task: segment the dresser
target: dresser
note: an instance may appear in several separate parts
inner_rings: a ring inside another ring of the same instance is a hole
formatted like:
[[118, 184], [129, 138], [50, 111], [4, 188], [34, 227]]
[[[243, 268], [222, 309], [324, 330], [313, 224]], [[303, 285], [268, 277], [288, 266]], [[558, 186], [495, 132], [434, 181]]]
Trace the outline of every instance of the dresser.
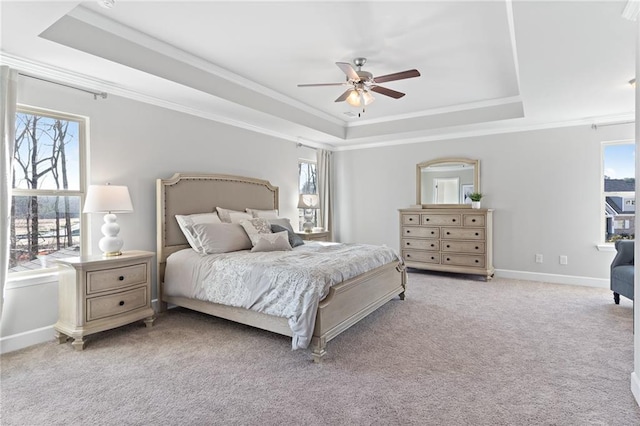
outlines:
[[422, 209], [403, 209], [399, 210], [400, 220], [400, 241], [401, 253], [407, 267], [428, 270], [468, 274], [484, 275], [488, 281], [494, 275], [494, 268], [492, 262], [492, 227], [493, 209], [447, 208], [424, 208]]
[[74, 339], [72, 345], [77, 350], [83, 350], [85, 345], [85, 336], [141, 320], [149, 327], [154, 324], [154, 311], [151, 306], [151, 262], [155, 254], [147, 251], [128, 251], [119, 256], [109, 257], [98, 256], [65, 258], [57, 260], [59, 271], [59, 311], [58, 320], [54, 327], [56, 332], [55, 336], [59, 343], [64, 343], [70, 338]]

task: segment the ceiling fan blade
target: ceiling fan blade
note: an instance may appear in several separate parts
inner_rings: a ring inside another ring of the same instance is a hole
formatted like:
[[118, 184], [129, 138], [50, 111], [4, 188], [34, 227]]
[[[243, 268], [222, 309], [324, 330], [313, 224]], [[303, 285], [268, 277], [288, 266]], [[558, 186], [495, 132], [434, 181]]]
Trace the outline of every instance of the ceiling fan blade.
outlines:
[[336, 102], [340, 102], [345, 101], [350, 94], [353, 90], [354, 89], [348, 89], [339, 97], [334, 101]]
[[351, 64], [343, 62], [336, 62], [336, 65], [346, 74], [348, 78], [355, 81], [359, 81], [361, 79], [360, 78], [354, 69]]
[[398, 80], [417, 77], [421, 75], [418, 70], [414, 69], [401, 72], [386, 75], [374, 77], [374, 82], [379, 83]]
[[379, 86], [371, 86], [370, 90], [380, 94], [388, 96], [394, 98], [394, 99], [398, 99], [406, 95], [404, 94], [406, 93], [399, 92], [394, 90]]
[[342, 86], [346, 84], [347, 83], [318, 83], [316, 84], [299, 84], [296, 86], [301, 87], [311, 87], [330, 86]]

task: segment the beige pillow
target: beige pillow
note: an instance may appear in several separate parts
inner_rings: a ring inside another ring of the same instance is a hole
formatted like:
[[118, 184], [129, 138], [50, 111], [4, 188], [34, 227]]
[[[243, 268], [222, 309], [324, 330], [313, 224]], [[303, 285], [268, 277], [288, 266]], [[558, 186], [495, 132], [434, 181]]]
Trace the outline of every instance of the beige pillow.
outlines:
[[199, 244], [193, 230], [193, 225], [204, 223], [222, 223], [217, 213], [216, 212], [202, 213], [187, 215], [174, 215], [178, 224], [189, 244], [194, 250], [198, 251]]
[[288, 235], [287, 231], [282, 231], [282, 232], [266, 234], [258, 234], [253, 242], [254, 245], [250, 252], [259, 252], [282, 251], [288, 251], [293, 250], [288, 239]]
[[247, 250], [252, 248], [252, 243], [244, 229], [241, 225], [229, 223], [202, 223], [193, 226], [194, 233], [197, 239], [199, 246], [197, 252], [205, 254], [215, 254], [224, 253], [242, 250]]
[[216, 209], [219, 216], [222, 222], [229, 223], [239, 223], [243, 220], [249, 219], [253, 218], [251, 214], [246, 212], [240, 211], [231, 210], [218, 207]]
[[246, 233], [251, 241], [251, 242], [255, 247], [255, 240], [259, 234], [271, 234], [271, 230], [269, 222], [263, 218], [252, 218], [254, 219], [244, 220], [239, 223], [244, 229]]
[[263, 210], [251, 209], [247, 208], [246, 211], [247, 212], [251, 214], [253, 218], [257, 218], [276, 219], [278, 218], [278, 211], [277, 209], [269, 210]]

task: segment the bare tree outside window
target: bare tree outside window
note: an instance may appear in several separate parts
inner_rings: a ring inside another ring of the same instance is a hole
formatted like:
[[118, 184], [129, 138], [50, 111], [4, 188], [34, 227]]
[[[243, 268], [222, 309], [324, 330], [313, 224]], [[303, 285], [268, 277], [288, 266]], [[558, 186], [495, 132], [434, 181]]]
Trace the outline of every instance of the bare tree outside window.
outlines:
[[10, 271], [15, 272], [38, 269], [47, 265], [41, 260], [46, 256], [62, 252], [69, 256], [80, 249], [80, 208], [82, 195], [80, 182], [81, 172], [81, 140], [84, 136], [84, 122], [73, 117], [60, 116], [56, 114], [49, 115], [43, 112], [19, 109], [16, 118], [15, 154], [13, 164], [12, 197], [10, 233]]

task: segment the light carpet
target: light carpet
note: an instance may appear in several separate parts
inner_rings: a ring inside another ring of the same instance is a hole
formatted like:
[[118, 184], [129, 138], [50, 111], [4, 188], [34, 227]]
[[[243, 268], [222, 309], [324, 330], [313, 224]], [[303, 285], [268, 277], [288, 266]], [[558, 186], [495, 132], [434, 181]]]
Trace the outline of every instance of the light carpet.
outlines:
[[616, 307], [608, 290], [594, 288], [502, 279], [485, 282], [477, 278], [410, 272], [406, 301], [393, 300], [329, 343], [323, 365], [313, 364], [308, 350], [291, 351], [289, 338], [182, 309], [174, 309], [159, 316], [154, 327], [146, 329], [141, 322], [90, 336], [84, 352], [75, 352], [69, 343], [60, 345], [52, 341], [1, 356], [1, 424], [10, 425], [488, 425], [640, 425], [640, 411], [630, 391], [630, 374], [633, 369], [633, 304], [625, 299]]

